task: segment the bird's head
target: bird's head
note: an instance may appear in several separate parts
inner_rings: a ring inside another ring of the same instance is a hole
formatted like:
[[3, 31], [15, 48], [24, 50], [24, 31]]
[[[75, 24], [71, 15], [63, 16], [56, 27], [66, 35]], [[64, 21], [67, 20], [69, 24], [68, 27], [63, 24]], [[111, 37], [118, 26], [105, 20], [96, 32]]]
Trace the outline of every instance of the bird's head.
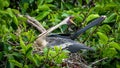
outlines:
[[73, 22], [73, 18], [75, 17], [72, 16], [70, 16], [68, 17], [63, 20], [64, 24], [68, 24], [68, 25], [72, 24], [77, 25]]

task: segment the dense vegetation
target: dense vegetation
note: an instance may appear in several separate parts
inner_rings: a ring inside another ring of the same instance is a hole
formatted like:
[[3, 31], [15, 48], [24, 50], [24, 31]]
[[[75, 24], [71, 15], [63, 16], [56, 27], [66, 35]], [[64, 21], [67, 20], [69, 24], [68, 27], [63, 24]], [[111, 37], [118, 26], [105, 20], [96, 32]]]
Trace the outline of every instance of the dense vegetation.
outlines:
[[[70, 16], [74, 16], [74, 22], [78, 25], [76, 26], [71, 26], [72, 30], [74, 30], [70, 33], [77, 31], [75, 30], [82, 28], [88, 24], [91, 21], [97, 18], [102, 15], [104, 15], [107, 17], [104, 21], [104, 22], [99, 25], [99, 27], [94, 27], [88, 30], [79, 37], [77, 41], [82, 42], [83, 42], [87, 45], [89, 45], [96, 51], [94, 52], [86, 52], [81, 54], [81, 56], [85, 59], [89, 66], [89, 67], [104, 68], [120, 68], [120, 41], [120, 1], [118, 0], [0, 0], [0, 68], [5, 68], [3, 67], [10, 68], [18, 67], [22, 68], [26, 68], [47, 67], [61, 67], [65, 64], [63, 63], [62, 63], [62, 59], [68, 58], [69, 56], [67, 52], [66, 51], [62, 51], [61, 48], [59, 48], [55, 47], [54, 50], [45, 48], [43, 53], [42, 55], [35, 53], [33, 53], [33, 46], [32, 48], [33, 43], [36, 38], [40, 33], [40, 32], [30, 25], [26, 23], [26, 17], [20, 15], [24, 15], [28, 14], [33, 17], [34, 17], [47, 29], [51, 28], [50, 27], [55, 25], [62, 21], [65, 17]], [[63, 26], [53, 32], [56, 33], [68, 33], [71, 32], [67, 30], [68, 26]], [[95, 65], [91, 64], [92, 62], [96, 62]], [[58, 65], [58, 64], [62, 64], [62, 65]]]

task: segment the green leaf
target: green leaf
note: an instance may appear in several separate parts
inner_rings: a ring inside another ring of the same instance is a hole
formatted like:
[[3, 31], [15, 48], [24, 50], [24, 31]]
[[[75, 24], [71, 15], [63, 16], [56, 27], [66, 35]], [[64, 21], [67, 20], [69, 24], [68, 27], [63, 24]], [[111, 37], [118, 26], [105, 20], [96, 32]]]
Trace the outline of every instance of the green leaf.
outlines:
[[12, 17], [14, 16], [14, 15], [10, 7], [9, 9], [8, 7], [7, 11], [11, 18]]
[[0, 9], [6, 7], [10, 6], [9, 5], [9, 2], [6, 0], [0, 0]]
[[22, 39], [22, 37], [20, 37], [20, 45], [22, 48], [23, 53], [25, 54], [27, 49], [25, 44], [24, 43]]
[[119, 50], [120, 50], [120, 45], [118, 43], [114, 42], [110, 42], [109, 44], [110, 46], [115, 48]]
[[110, 30], [111, 32], [112, 27], [110, 25], [106, 24], [105, 24], [101, 26], [98, 31], [106, 34], [109, 34]]
[[1, 51], [0, 54], [0, 62], [3, 57], [3, 55]]
[[45, 0], [46, 3], [50, 3], [54, 1], [52, 0]]
[[39, 15], [37, 15], [36, 19], [39, 20], [41, 20], [47, 16], [50, 12], [48, 11], [42, 11], [44, 12], [40, 12]]
[[29, 66], [25, 64], [23, 68], [29, 68]]
[[86, 20], [88, 22], [94, 19], [99, 17], [99, 15], [97, 14], [92, 14], [88, 16]]
[[100, 32], [97, 32], [98, 35], [100, 39], [99, 40], [100, 43], [103, 44], [107, 44], [108, 40], [108, 37], [104, 34]]
[[18, 20], [16, 16], [14, 14], [13, 18], [13, 22], [18, 26]]
[[119, 60], [116, 64], [116, 68], [120, 68], [120, 63]]
[[116, 20], [117, 14], [115, 13], [111, 13], [113, 14], [109, 14], [111, 15], [107, 17], [104, 22], [107, 23], [114, 22]]
[[20, 11], [16, 9], [12, 9], [13, 13], [18, 14], [20, 14]]
[[117, 53], [116, 49], [114, 48], [108, 48], [104, 50], [102, 56], [105, 57], [113, 58]]
[[39, 5], [37, 10], [35, 11], [46, 11], [50, 10], [49, 6], [46, 4], [42, 5]]
[[38, 63], [38, 59], [37, 59], [32, 55], [27, 56], [28, 59], [37, 66], [41, 65]]
[[58, 53], [62, 51], [62, 48], [57, 46], [54, 46], [54, 51], [55, 49], [56, 53]]
[[9, 60], [9, 62], [11, 62], [16, 66], [20, 68], [22, 68], [23, 64], [22, 66], [22, 63], [17, 62], [19, 61], [13, 60]]
[[32, 54], [32, 50], [33, 50], [31, 46], [32, 46], [32, 44], [28, 44], [30, 45], [27, 45], [27, 49], [26, 52], [27, 56], [31, 55]]
[[28, 3], [24, 3], [23, 8], [24, 6], [25, 11], [26, 10], [29, 8], [29, 4]]
[[18, 20], [16, 16], [14, 14], [11, 8], [8, 8], [7, 11], [10, 16], [11, 17], [12, 17], [14, 23], [18, 26]]

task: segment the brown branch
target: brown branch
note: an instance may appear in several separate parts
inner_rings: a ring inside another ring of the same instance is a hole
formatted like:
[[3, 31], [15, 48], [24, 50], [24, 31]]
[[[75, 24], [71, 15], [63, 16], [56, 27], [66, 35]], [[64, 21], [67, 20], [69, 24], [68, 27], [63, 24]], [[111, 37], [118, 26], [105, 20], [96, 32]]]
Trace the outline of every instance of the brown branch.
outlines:
[[39, 32], [43, 32], [43, 30], [37, 25], [30, 20], [27, 20], [27, 23], [35, 27]]
[[46, 32], [46, 29], [38, 22], [40, 21], [38, 21], [32, 17], [31, 17], [28, 15], [25, 16], [28, 18], [27, 22], [32, 25], [39, 30], [39, 31], [43, 33], [44, 32]]
[[12, 45], [17, 46], [20, 44], [18, 43], [14, 43], [12, 42], [7, 40], [8, 43]]
[[102, 61], [106, 59], [108, 59], [108, 57], [104, 57], [106, 58], [103, 58], [94, 62], [93, 62], [88, 66], [91, 66], [97, 64], [97, 63]]
[[75, 62], [65, 59], [63, 61], [68, 63], [72, 65], [73, 63], [75, 65], [76, 64], [80, 66], [82, 67], [80, 68], [88, 68], [90, 67], [85, 64], [81, 62]]

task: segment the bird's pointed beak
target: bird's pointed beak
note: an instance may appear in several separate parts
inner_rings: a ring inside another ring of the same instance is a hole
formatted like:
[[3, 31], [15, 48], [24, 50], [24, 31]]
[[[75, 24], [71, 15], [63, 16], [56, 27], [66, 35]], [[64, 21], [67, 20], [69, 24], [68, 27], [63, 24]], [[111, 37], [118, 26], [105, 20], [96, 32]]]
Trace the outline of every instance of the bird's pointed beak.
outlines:
[[75, 24], [73, 25], [77, 26], [73, 20], [72, 19], [68, 20], [71, 22], [69, 23]]

